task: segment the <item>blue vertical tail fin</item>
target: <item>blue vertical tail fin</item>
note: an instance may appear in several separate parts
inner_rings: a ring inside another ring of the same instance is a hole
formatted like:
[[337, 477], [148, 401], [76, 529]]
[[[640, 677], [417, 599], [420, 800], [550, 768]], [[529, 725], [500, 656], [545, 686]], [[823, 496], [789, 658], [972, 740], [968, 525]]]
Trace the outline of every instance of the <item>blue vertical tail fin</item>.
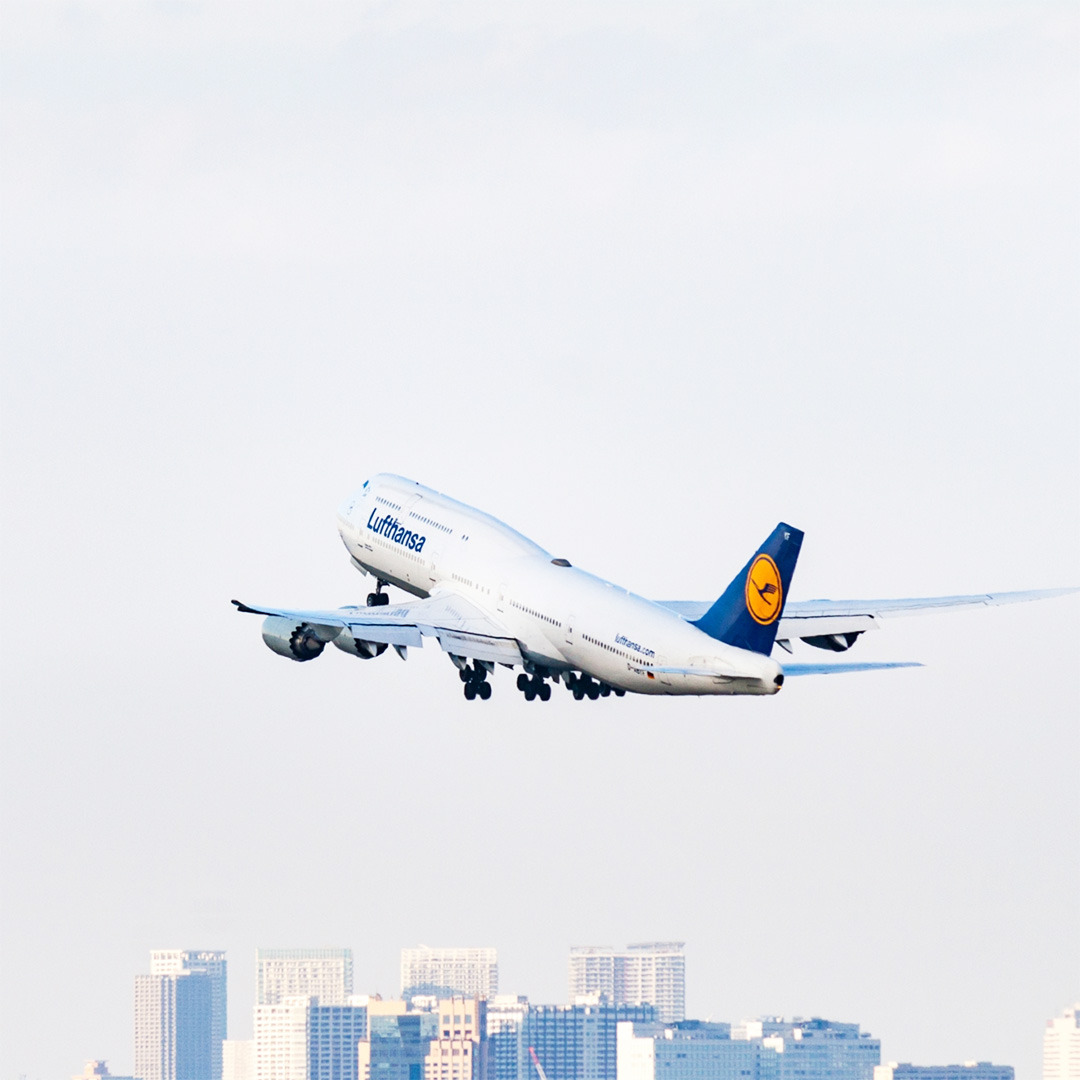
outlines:
[[766, 655], [771, 652], [804, 535], [802, 531], [781, 522], [709, 610], [693, 624], [710, 636], [727, 644]]

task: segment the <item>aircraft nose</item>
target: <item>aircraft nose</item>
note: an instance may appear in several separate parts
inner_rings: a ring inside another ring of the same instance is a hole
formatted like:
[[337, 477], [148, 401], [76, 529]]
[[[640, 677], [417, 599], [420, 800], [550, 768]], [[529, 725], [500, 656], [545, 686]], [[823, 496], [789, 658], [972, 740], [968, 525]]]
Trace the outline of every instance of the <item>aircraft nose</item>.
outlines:
[[337, 512], [339, 519], [343, 522], [351, 522], [355, 511], [360, 502], [364, 491], [361, 489], [350, 494], [339, 506]]

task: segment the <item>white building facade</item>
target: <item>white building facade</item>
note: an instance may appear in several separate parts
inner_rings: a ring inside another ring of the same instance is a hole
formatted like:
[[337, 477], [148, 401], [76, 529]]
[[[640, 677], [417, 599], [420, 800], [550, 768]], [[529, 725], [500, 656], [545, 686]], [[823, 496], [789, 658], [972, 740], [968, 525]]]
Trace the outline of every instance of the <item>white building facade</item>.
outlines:
[[654, 1023], [619, 1023], [617, 1037], [617, 1080], [778, 1080], [780, 1068], [780, 1056], [775, 1048], [764, 1046], [760, 1040], [733, 1040], [730, 1036], [730, 1024], [688, 1021], [676, 1026]]
[[429, 995], [438, 998], [460, 997], [477, 998], [492, 998], [498, 993], [497, 949], [491, 947], [435, 948], [421, 945], [415, 948], [402, 948], [401, 953], [401, 977], [402, 997], [408, 999], [420, 995]]
[[353, 961], [351, 948], [317, 948], [313, 949], [256, 949], [256, 1006], [276, 1005], [288, 998], [301, 997], [317, 997], [321, 1005], [343, 1005], [352, 994], [353, 980]]
[[1043, 1037], [1043, 1080], [1080, 1080], [1080, 1002], [1077, 1002], [1060, 1016], [1048, 1021]]
[[569, 999], [571, 1003], [588, 995], [596, 994], [616, 1005], [656, 1005], [661, 1023], [675, 1023], [685, 1018], [685, 963], [684, 942], [654, 942], [630, 945], [622, 951], [603, 946], [578, 946], [571, 949], [569, 960]]
[[367, 1009], [364, 1005], [348, 1004], [323, 1005], [316, 997], [306, 995], [289, 997], [275, 1004], [255, 1006], [254, 1080], [358, 1080], [359, 1043], [367, 1037]]
[[861, 1031], [858, 1024], [836, 1022], [820, 1018], [785, 1020], [777, 1016], [742, 1023], [732, 1028], [732, 1038], [760, 1042], [762, 1046], [776, 1050], [779, 1055], [779, 1080], [873, 1080], [874, 1070], [880, 1063], [880, 1040]]
[[222, 1052], [222, 1080], [255, 1080], [255, 1040], [227, 1040], [223, 1043]]
[[211, 1077], [213, 1065], [212, 1012], [212, 978], [205, 972], [184, 971], [176, 974], [158, 974], [138, 975], [135, 979], [135, 1059], [134, 1076], [140, 1080], [197, 1080]]

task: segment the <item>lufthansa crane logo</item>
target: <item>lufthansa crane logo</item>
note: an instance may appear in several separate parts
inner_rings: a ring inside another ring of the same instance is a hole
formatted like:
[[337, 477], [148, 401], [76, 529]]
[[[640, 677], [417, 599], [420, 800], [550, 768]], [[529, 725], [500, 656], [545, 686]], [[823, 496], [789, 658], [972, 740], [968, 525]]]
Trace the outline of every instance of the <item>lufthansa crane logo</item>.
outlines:
[[752, 618], [758, 623], [764, 626], [772, 624], [779, 616], [782, 604], [782, 585], [779, 571], [774, 560], [766, 554], [759, 554], [752, 563], [746, 581], [745, 595], [747, 608]]

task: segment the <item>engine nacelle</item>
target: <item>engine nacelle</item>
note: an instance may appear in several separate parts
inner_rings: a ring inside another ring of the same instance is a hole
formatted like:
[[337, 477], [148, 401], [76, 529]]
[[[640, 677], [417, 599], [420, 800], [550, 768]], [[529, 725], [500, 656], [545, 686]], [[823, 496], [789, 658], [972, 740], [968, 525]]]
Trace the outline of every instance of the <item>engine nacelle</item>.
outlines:
[[326, 642], [313, 626], [277, 616], [270, 616], [265, 619], [262, 628], [262, 636], [265, 643], [272, 651], [295, 661], [304, 662], [315, 658], [323, 652]]
[[344, 628], [334, 640], [334, 644], [349, 655], [363, 659], [370, 659], [380, 655], [388, 648], [387, 643], [365, 641], [356, 639], [348, 628]]
[[814, 647], [835, 652], [848, 651], [863, 631], [856, 631], [840, 634], [820, 635], [804, 637], [800, 640]]
[[365, 641], [356, 639], [348, 628], [344, 628], [333, 640], [334, 645], [352, 656], [358, 657], [362, 659], [370, 659], [382, 654], [388, 647], [386, 643]]

